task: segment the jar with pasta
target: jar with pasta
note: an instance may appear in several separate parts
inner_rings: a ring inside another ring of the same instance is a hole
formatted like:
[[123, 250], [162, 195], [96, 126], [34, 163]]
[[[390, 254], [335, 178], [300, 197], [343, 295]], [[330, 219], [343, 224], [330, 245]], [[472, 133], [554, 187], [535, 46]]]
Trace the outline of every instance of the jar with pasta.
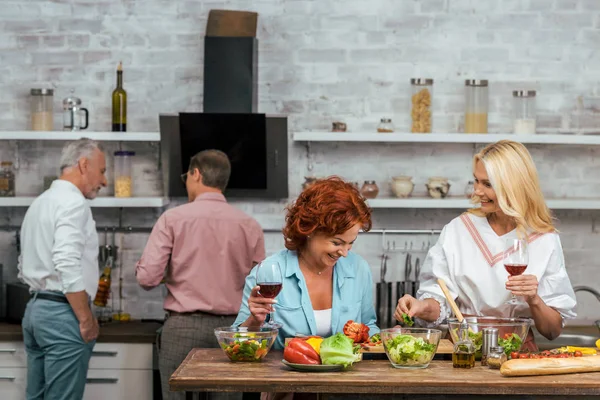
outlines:
[[411, 133], [432, 133], [432, 115], [431, 111], [432, 99], [433, 79], [417, 78], [413, 78], [409, 81], [411, 82]]
[[124, 198], [132, 196], [132, 162], [135, 152], [131, 151], [116, 151], [114, 154], [114, 187], [115, 197]]

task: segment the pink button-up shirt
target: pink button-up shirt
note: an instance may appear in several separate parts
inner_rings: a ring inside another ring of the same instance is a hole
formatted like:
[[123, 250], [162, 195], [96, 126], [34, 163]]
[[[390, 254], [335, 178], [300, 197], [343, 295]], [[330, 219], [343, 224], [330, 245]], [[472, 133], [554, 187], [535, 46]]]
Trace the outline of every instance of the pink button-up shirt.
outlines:
[[236, 315], [240, 307], [245, 280], [255, 263], [262, 261], [265, 257], [264, 235], [262, 229], [256, 220], [227, 203], [224, 196], [219, 193], [206, 193], [197, 197], [193, 202], [170, 209], [163, 213], [154, 226], [142, 256], [136, 267], [136, 277], [142, 287], [149, 289], [158, 286], [164, 277], [168, 293], [164, 302], [164, 309], [177, 312], [188, 312], [199, 311], [221, 315]]

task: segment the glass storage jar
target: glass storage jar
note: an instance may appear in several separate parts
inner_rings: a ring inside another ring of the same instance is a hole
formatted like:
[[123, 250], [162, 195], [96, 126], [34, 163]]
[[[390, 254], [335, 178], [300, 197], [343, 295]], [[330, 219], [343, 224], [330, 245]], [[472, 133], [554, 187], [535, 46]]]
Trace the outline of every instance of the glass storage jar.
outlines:
[[366, 180], [368, 181], [364, 181], [364, 183], [361, 189], [360, 190], [361, 194], [367, 199], [372, 199], [376, 198], [379, 192], [379, 189], [375, 181], [371, 180]]
[[15, 197], [15, 175], [13, 169], [13, 163], [9, 161], [2, 161], [0, 164], [0, 197]]
[[517, 90], [513, 92], [514, 129], [514, 134], [536, 134], [536, 91], [532, 90], [524, 91], [526, 90]]
[[499, 346], [494, 346], [493, 348], [492, 346], [488, 355], [487, 361], [489, 368], [494, 369], [499, 369], [503, 363], [507, 361], [507, 357], [504, 351], [504, 348]]
[[474, 191], [474, 181], [468, 181], [467, 185], [465, 186], [465, 190], [464, 192], [465, 196], [467, 199], [471, 199], [473, 197]]
[[432, 133], [432, 119], [431, 109], [432, 99], [433, 79], [415, 78], [410, 79], [411, 85], [411, 133]]
[[380, 122], [377, 127], [377, 132], [382, 133], [389, 133], [394, 132], [394, 127], [392, 123], [392, 120], [388, 118], [381, 118]]
[[30, 103], [31, 109], [31, 129], [34, 131], [53, 131], [53, 89], [30, 89], [31, 96]]
[[465, 111], [465, 133], [488, 133], [488, 80], [465, 80], [465, 102], [466, 106]]
[[135, 152], [131, 151], [116, 151], [114, 154], [114, 185], [115, 197], [132, 197], [132, 162]]

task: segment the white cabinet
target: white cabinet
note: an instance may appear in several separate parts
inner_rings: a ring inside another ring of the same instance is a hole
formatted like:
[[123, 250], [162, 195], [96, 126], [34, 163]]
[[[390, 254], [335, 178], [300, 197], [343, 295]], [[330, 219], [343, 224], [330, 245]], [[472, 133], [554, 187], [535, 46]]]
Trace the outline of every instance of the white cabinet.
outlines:
[[[120, 343], [97, 343], [94, 348], [88, 371], [84, 396], [84, 400], [148, 400], [153, 398], [153, 344], [137, 343], [128, 344]], [[0, 400], [21, 400], [25, 398], [27, 377], [27, 358], [23, 342], [0, 342]]]

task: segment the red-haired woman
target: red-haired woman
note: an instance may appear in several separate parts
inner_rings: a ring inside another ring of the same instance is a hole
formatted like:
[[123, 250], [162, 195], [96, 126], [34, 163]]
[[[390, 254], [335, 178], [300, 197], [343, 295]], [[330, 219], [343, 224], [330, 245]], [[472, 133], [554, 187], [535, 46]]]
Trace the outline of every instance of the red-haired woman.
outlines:
[[370, 336], [378, 332], [372, 294], [373, 283], [370, 267], [364, 259], [350, 251], [360, 230], [367, 231], [371, 229], [371, 211], [356, 188], [338, 177], [331, 177], [320, 180], [302, 192], [296, 201], [287, 208], [286, 224], [283, 230], [286, 248], [268, 257], [263, 263], [277, 261], [281, 267], [283, 278], [283, 288], [275, 300], [261, 297], [256, 282], [256, 266], [246, 279], [241, 308], [234, 325], [251, 326], [262, 325], [272, 308], [273, 304], [277, 304], [276, 321], [282, 325], [274, 345], [278, 349], [283, 349], [285, 338], [298, 334], [327, 336], [342, 331], [346, 321], [351, 320], [367, 324]]

